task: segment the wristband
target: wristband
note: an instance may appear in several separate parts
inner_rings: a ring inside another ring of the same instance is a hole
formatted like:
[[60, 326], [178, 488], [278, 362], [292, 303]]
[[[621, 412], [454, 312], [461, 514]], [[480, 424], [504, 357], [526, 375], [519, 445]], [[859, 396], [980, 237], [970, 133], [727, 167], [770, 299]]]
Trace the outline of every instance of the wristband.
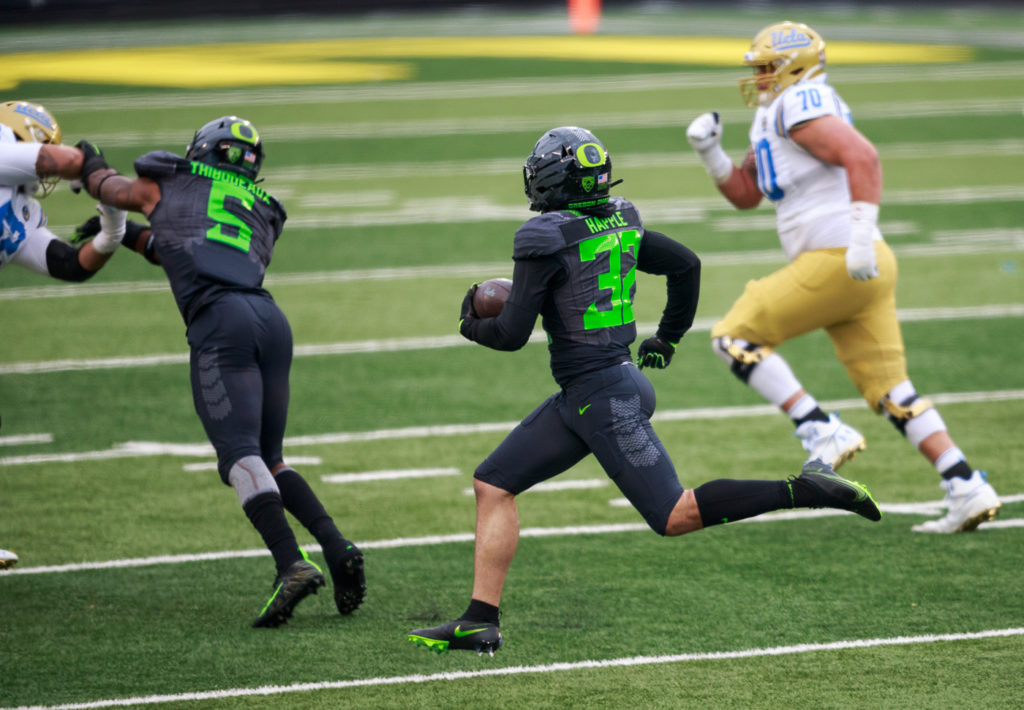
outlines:
[[724, 151], [719, 144], [705, 152], [697, 153], [708, 174], [717, 185], [721, 185], [731, 176], [734, 165], [732, 161]]
[[101, 230], [92, 240], [93, 247], [99, 254], [111, 254], [121, 245], [121, 237], [117, 235], [109, 234], [105, 231]]
[[868, 244], [873, 241], [879, 213], [879, 205], [873, 203], [861, 201], [853, 201], [851, 205], [850, 219], [851, 223], [851, 243], [862, 244]]

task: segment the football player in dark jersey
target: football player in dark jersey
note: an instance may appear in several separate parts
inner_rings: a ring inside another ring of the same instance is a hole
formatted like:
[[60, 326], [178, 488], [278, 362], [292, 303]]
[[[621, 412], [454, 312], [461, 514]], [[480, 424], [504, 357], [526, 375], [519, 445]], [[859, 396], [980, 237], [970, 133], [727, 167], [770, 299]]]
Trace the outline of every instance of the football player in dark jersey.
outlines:
[[282, 448], [289, 398], [289, 374], [292, 356], [292, 335], [287, 319], [261, 283], [287, 216], [282, 204], [255, 182], [264, 158], [263, 142], [251, 122], [231, 115], [212, 120], [197, 131], [183, 158], [165, 151], [150, 152], [135, 160], [136, 180], [121, 175], [107, 165], [100, 150], [83, 141], [82, 179], [89, 193], [104, 203], [145, 214], [151, 229], [134, 227], [136, 243], [129, 245], [162, 265], [186, 325], [191, 352], [191, 382], [195, 408], [217, 453], [220, 477], [235, 490], [242, 508], [269, 548], [277, 569], [273, 594], [252, 626], [275, 627], [288, 621], [296, 604], [325, 584], [323, 573], [299, 547], [284, 512], [291, 512], [320, 542], [332, 577], [338, 612], [348, 615], [358, 607], [366, 594], [362, 552], [341, 533], [303, 477], [283, 461]]
[[[525, 418], [474, 472], [477, 515], [472, 599], [465, 613], [453, 622], [410, 632], [408, 640], [440, 652], [458, 648], [492, 653], [502, 645], [498, 608], [507, 572], [517, 547], [519, 531], [516, 495], [566, 470], [591, 453], [657, 534], [674, 536], [784, 508], [827, 507], [849, 510], [874, 521], [882, 517], [867, 488], [838, 476], [825, 463], [807, 462], [798, 476], [778, 481], [717, 479], [689, 491], [682, 488], [671, 459], [650, 424], [656, 401], [653, 386], [639, 368], [669, 366], [679, 341], [692, 324], [699, 296], [700, 261], [690, 249], [662, 234], [645, 228], [633, 203], [611, 195], [611, 160], [603, 144], [589, 130], [560, 126], [542, 135], [524, 165], [525, 190], [532, 210], [542, 213], [523, 224], [515, 233], [513, 286], [500, 315], [481, 319], [473, 311], [473, 286], [464, 298], [459, 329], [464, 337], [497, 350], [516, 350], [527, 343], [539, 314], [548, 337], [551, 371], [560, 389]], [[667, 277], [667, 301], [656, 333], [639, 344], [637, 366], [631, 361], [630, 346], [637, 334], [633, 309], [637, 270]]]

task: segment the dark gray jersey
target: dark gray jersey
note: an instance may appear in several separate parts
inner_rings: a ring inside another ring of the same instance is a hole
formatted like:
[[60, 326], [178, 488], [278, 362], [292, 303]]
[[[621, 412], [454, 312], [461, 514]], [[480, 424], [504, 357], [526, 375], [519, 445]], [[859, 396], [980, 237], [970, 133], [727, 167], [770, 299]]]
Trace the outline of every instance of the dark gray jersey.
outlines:
[[226, 291], [262, 292], [263, 278], [286, 219], [286, 212], [278, 200], [243, 176], [196, 162], [190, 162], [167, 151], [155, 151], [142, 156], [134, 163], [138, 175], [155, 181], [160, 185], [161, 199], [149, 217], [154, 236], [155, 250], [168, 277], [172, 291], [186, 324], [190, 323], [198, 311]]
[[635, 291], [637, 257], [644, 231], [638, 212], [631, 202], [621, 197], [613, 197], [603, 210], [583, 213], [562, 210], [544, 213], [527, 221], [516, 231], [513, 256], [516, 261], [553, 257], [561, 267], [562, 276], [548, 285], [549, 295], [541, 310], [542, 324], [549, 337], [552, 370], [556, 380], [562, 382], [574, 376], [614, 362], [630, 360], [629, 346], [637, 335], [632, 305]]

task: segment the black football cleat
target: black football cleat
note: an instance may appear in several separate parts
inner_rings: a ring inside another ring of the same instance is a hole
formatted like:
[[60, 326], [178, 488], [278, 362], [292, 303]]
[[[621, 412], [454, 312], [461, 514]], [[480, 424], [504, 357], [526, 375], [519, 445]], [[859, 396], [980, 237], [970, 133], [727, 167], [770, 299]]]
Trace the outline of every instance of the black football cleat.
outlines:
[[800, 475], [791, 479], [790, 485], [805, 484], [805, 489], [813, 492], [814, 500], [808, 507], [815, 508], [835, 508], [853, 512], [872, 521], [879, 521], [882, 516], [881, 512], [867, 488], [858, 482], [845, 479], [834, 472], [831, 466], [820, 460], [807, 461], [803, 466]]
[[456, 620], [435, 627], [415, 630], [408, 634], [408, 640], [414, 644], [422, 646], [441, 654], [451, 650], [475, 650], [480, 656], [486, 651], [492, 658], [504, 641], [497, 625], [484, 622], [471, 622], [463, 620]]
[[276, 579], [273, 594], [256, 620], [251, 624], [255, 628], [274, 628], [286, 623], [293, 613], [295, 606], [310, 594], [316, 594], [319, 587], [325, 586], [325, 580], [320, 568], [310, 561], [303, 551], [304, 559], [294, 562], [285, 572]]
[[357, 609], [365, 598], [366, 590], [363, 554], [354, 544], [346, 540], [344, 552], [335, 560], [328, 564], [334, 589], [334, 598], [339, 613], [343, 615], [350, 614]]

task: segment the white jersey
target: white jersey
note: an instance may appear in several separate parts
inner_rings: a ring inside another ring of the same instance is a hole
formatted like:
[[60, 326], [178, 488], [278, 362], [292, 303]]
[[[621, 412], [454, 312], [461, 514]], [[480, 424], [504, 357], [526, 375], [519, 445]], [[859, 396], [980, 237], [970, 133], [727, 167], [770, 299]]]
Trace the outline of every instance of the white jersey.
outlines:
[[[827, 115], [835, 115], [852, 124], [850, 109], [835, 90], [825, 82], [825, 76], [821, 75], [788, 87], [771, 103], [757, 109], [749, 135], [756, 159], [758, 188], [775, 205], [779, 238], [788, 259], [793, 260], [802, 252], [819, 249], [848, 246], [850, 233], [850, 194], [846, 170], [840, 166], [830, 165], [820, 160], [789, 138], [790, 129], [795, 125]], [[876, 228], [875, 240], [882, 239]]]
[[46, 216], [39, 202], [30, 195], [38, 179], [35, 172], [35, 161], [41, 144], [16, 142], [12, 131], [6, 126], [0, 125], [0, 269], [11, 263], [16, 263], [44, 275], [49, 275], [46, 259], [46, 250], [51, 240], [59, 238], [46, 228]]

